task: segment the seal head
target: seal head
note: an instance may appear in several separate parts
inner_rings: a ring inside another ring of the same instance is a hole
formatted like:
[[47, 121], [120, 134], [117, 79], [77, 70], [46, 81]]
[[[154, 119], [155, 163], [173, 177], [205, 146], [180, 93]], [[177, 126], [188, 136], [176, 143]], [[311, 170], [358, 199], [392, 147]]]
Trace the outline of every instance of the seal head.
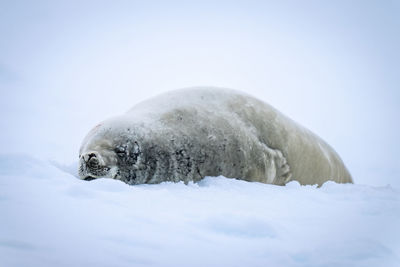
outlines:
[[117, 155], [115, 150], [113, 147], [112, 139], [107, 139], [105, 134], [106, 132], [103, 125], [99, 124], [91, 130], [85, 139], [83, 144], [80, 150], [79, 157], [79, 167], [78, 172], [81, 179], [90, 181], [91, 180], [102, 177], [107, 177], [114, 178], [117, 172]]
[[129, 184], [137, 184], [147, 182], [143, 180], [148, 176], [142, 175], [136, 175], [146, 168], [142, 162], [143, 153], [139, 146], [139, 135], [135, 133], [141, 131], [132, 131], [132, 125], [126, 125], [126, 118], [122, 117], [118, 117], [104, 121], [91, 130], [84, 140], [79, 153], [79, 168], [78, 172], [81, 179], [88, 181], [99, 178], [110, 178], [120, 180]]

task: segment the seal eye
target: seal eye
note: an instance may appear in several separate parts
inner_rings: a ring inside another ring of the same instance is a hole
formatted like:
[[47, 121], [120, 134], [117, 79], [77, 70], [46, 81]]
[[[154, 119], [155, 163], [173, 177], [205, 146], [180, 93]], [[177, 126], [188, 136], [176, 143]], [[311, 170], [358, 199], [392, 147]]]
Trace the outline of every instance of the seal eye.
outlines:
[[125, 148], [123, 147], [116, 147], [115, 149], [115, 153], [119, 156], [123, 156], [125, 153]]

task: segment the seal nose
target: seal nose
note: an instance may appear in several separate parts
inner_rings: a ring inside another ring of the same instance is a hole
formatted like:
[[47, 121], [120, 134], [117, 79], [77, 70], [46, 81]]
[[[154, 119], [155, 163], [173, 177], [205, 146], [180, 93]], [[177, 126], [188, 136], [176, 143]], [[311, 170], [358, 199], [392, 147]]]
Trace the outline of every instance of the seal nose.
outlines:
[[99, 162], [96, 155], [94, 153], [90, 153], [92, 154], [89, 154], [88, 163], [90, 165], [97, 165]]
[[97, 168], [103, 164], [103, 162], [100, 155], [96, 152], [88, 152], [82, 156], [83, 162], [88, 168]]
[[87, 164], [91, 159], [97, 159], [97, 157], [95, 153], [90, 153], [83, 155], [84, 160]]

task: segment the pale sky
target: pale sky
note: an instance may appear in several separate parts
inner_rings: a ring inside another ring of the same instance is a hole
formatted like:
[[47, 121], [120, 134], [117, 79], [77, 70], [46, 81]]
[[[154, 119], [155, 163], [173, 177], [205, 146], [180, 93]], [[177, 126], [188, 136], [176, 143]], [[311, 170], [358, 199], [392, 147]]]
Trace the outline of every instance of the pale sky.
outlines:
[[77, 159], [80, 143], [90, 128], [105, 118], [123, 113], [142, 100], [161, 92], [184, 87], [204, 85], [226, 87], [245, 91], [267, 102], [323, 138], [340, 154], [357, 183], [400, 186], [399, 128], [400, 100], [400, 1], [135, 1], [4, 1], [0, 3], [0, 71], [1, 153], [23, 153], [68, 164]]

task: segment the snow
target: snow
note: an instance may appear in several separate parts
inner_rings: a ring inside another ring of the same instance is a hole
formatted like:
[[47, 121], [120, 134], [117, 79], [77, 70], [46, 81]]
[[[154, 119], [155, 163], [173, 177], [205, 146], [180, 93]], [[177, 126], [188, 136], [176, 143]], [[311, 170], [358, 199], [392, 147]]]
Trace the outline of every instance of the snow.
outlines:
[[390, 186], [376, 187], [367, 185], [326, 183], [320, 188], [313, 186], [301, 186], [295, 181], [284, 187], [243, 181], [221, 177], [207, 177], [198, 183], [164, 183], [156, 185], [129, 186], [121, 182], [109, 179], [99, 179], [88, 182], [75, 178], [77, 165], [65, 166], [21, 154], [2, 154], [0, 161], [0, 266], [218, 266], [396, 266], [400, 260], [400, 232], [398, 228], [400, 221], [400, 199], [398, 189]]

